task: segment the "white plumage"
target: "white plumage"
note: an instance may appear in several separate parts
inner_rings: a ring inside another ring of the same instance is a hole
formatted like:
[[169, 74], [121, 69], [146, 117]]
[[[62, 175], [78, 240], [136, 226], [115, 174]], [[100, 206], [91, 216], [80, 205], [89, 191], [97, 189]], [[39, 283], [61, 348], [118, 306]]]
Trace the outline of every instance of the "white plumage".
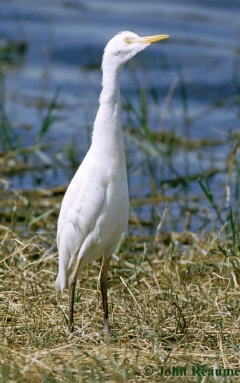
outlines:
[[72, 180], [63, 199], [58, 221], [57, 242], [59, 254], [59, 270], [55, 286], [57, 290], [62, 290], [66, 287], [70, 287], [69, 304], [69, 329], [73, 332], [73, 315], [74, 293], [76, 281], [85, 265], [104, 254], [104, 263], [101, 275], [101, 288], [103, 300], [104, 316], [104, 332], [109, 333], [107, 298], [107, 273], [110, 260], [121, 235], [127, 227], [129, 208], [128, 188], [123, 138], [121, 126], [121, 110], [120, 93], [118, 79], [123, 66], [129, 59], [152, 43], [167, 38], [167, 34], [147, 37], [140, 37], [134, 33], [125, 31], [112, 38], [107, 45], [104, 52], [102, 64], [103, 77], [102, 82], [102, 90], [99, 101], [100, 105], [94, 124], [91, 147]]

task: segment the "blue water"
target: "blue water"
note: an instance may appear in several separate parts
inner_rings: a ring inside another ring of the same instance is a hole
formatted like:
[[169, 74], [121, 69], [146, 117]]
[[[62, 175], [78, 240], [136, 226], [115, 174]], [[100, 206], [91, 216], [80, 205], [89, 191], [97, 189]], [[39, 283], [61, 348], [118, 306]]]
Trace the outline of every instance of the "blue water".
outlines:
[[[240, 111], [240, 4], [239, 0], [197, 1], [192, 0], [180, 1], [111, 1], [74, 1], [47, 0], [36, 1], [0, 0], [0, 41], [11, 39], [15, 41], [24, 40], [28, 45], [26, 56], [18, 66], [3, 66], [6, 97], [6, 110], [24, 145], [30, 145], [36, 142], [43, 118], [47, 111], [35, 107], [40, 99], [49, 103], [53, 98], [56, 90], [60, 88], [58, 118], [44, 138], [45, 142], [52, 145], [59, 159], [61, 148], [74, 141], [79, 162], [89, 146], [90, 129], [93, 123], [98, 106], [98, 99], [101, 88], [101, 60], [104, 48], [109, 39], [119, 31], [132, 30], [140, 35], [169, 34], [170, 38], [166, 42], [153, 45], [133, 59], [125, 68], [121, 77], [121, 90], [123, 103], [130, 99], [138, 111], [140, 103], [138, 95], [142, 88], [146, 89], [148, 101], [148, 120], [153, 131], [163, 130], [174, 131], [180, 137], [220, 139], [227, 141], [229, 134], [238, 130]], [[224, 170], [226, 166], [226, 159], [229, 154], [229, 145], [201, 150], [201, 149], [188, 153], [180, 150], [173, 154], [173, 163], [178, 173], [184, 175], [188, 166], [189, 175], [214, 165]], [[127, 141], [130, 193], [133, 198], [152, 194], [151, 181], [148, 177], [149, 172], [144, 155], [135, 143]], [[177, 176], [167, 165], [164, 169], [163, 161], [167, 149], [162, 147], [163, 155], [159, 160], [153, 155], [150, 166], [160, 167], [154, 180], [161, 193], [164, 180], [172, 179]], [[68, 181], [73, 173], [62, 171], [53, 172], [49, 170], [44, 173], [43, 186], [55, 186]], [[12, 187], [33, 187], [32, 175], [26, 173], [20, 177], [11, 177]], [[169, 187], [166, 193], [172, 195], [186, 193], [193, 195], [201, 193], [200, 185], [196, 182], [189, 186], [188, 192], [183, 188], [176, 189]], [[219, 202], [223, 193], [226, 176], [222, 173], [211, 180], [212, 189], [219, 191]], [[140, 214], [147, 219], [152, 218], [148, 208], [144, 207]], [[182, 214], [180, 206], [174, 208], [177, 222]], [[209, 217], [214, 216], [206, 200], [205, 202]], [[123, 123], [127, 121], [129, 117], [123, 109]], [[166, 97], [172, 86], [173, 91], [168, 103]], [[181, 91], [183, 85], [186, 96], [185, 104]], [[31, 126], [30, 131], [23, 128], [27, 126]], [[196, 222], [193, 227], [202, 226]]]

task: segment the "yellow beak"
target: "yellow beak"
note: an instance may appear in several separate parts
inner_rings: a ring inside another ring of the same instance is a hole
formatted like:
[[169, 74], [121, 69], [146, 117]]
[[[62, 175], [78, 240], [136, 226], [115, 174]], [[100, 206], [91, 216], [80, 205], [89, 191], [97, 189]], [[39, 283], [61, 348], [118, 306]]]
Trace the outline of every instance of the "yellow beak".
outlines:
[[139, 40], [141, 40], [140, 43], [145, 44], [149, 44], [157, 42], [161, 40], [167, 39], [170, 36], [168, 35], [156, 35], [152, 36], [143, 37]]

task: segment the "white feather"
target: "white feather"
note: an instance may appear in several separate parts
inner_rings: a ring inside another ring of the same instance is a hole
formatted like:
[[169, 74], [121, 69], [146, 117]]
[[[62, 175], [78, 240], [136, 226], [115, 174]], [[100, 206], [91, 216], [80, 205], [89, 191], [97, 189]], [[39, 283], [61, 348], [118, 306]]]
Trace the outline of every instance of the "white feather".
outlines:
[[123, 231], [126, 229], [129, 211], [129, 203], [127, 177], [120, 115], [121, 111], [120, 94], [118, 80], [121, 71], [125, 63], [134, 55], [144, 49], [151, 43], [167, 37], [157, 36], [141, 38], [133, 32], [122, 32], [109, 41], [105, 49], [102, 63], [103, 77], [102, 84], [103, 88], [100, 97], [100, 106], [95, 120], [91, 147], [69, 186], [63, 200], [58, 221], [57, 242], [59, 253], [59, 271], [55, 286], [57, 290], [62, 290], [69, 285], [69, 278], [77, 261], [82, 259], [78, 276], [85, 265], [104, 253], [106, 258], [111, 256]]

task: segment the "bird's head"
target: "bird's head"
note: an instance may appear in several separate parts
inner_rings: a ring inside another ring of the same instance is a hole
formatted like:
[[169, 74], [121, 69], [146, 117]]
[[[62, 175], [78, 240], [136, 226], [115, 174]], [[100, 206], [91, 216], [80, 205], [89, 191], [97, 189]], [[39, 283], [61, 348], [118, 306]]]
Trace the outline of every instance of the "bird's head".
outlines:
[[119, 68], [122, 68], [125, 63], [135, 55], [139, 52], [143, 50], [151, 44], [169, 37], [168, 35], [157, 35], [151, 36], [141, 37], [134, 33], [129, 31], [125, 31], [118, 34], [111, 39], [108, 43], [104, 51], [103, 62], [103, 68], [104, 64], [113, 65], [114, 62]]

